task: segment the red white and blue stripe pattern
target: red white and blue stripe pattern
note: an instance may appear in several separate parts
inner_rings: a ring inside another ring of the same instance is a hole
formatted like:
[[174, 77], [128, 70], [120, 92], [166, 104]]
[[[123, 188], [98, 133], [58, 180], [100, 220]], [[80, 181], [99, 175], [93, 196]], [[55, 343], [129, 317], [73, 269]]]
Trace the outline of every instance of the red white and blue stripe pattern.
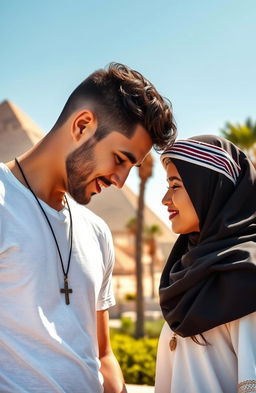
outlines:
[[201, 166], [223, 174], [235, 184], [239, 175], [240, 170], [240, 166], [236, 163], [229, 153], [220, 147], [199, 141], [191, 139], [187, 140], [180, 140], [176, 142], [170, 147], [169, 147], [162, 153], [161, 158], [163, 164], [164, 159], [168, 157], [177, 159], [189, 162], [193, 164]]

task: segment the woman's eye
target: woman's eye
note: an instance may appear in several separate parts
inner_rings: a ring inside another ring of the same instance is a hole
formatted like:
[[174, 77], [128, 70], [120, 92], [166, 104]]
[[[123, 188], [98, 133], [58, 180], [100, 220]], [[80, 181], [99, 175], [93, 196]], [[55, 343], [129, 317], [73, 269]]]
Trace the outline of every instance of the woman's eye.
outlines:
[[170, 185], [167, 187], [169, 191], [170, 190], [172, 189], [173, 190], [180, 188], [180, 186], [179, 185], [175, 185], [171, 186]]

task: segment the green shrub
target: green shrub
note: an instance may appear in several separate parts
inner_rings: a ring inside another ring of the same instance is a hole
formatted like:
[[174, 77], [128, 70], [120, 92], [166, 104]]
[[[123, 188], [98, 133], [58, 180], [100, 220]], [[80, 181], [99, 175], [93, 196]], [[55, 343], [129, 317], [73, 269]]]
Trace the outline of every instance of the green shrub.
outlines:
[[154, 338], [159, 338], [160, 333], [162, 329], [162, 327], [164, 323], [164, 319], [157, 319], [159, 320], [147, 321], [145, 323], [145, 330], [147, 337]]
[[112, 329], [111, 340], [112, 347], [122, 370], [126, 383], [135, 384], [141, 384], [154, 385], [155, 373], [155, 368], [157, 345], [158, 339], [154, 338], [143, 338], [137, 340], [127, 335], [116, 333], [115, 334]]
[[[145, 322], [145, 336], [149, 338], [158, 338], [160, 334], [164, 322], [163, 318], [158, 320], [148, 321]], [[134, 336], [135, 328], [135, 324], [130, 317], [121, 317], [120, 322], [121, 320], [121, 326], [119, 329], [115, 329], [115, 331], [121, 333], [126, 334], [132, 336]]]
[[119, 330], [117, 331], [120, 333], [126, 334], [133, 337], [135, 329], [135, 325], [131, 318], [129, 317], [121, 317], [120, 322], [121, 320], [121, 326]]
[[126, 293], [125, 296], [125, 300], [128, 301], [132, 301], [136, 299], [136, 294], [134, 293]]

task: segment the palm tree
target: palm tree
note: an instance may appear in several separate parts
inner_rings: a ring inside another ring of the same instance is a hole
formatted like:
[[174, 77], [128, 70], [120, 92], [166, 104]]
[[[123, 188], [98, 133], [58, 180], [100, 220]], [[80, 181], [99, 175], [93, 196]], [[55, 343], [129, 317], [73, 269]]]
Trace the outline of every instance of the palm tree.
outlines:
[[136, 252], [136, 285], [137, 289], [136, 304], [136, 312], [137, 316], [136, 321], [135, 336], [139, 338], [144, 336], [144, 307], [143, 284], [143, 277], [142, 254], [142, 239], [143, 235], [144, 213], [144, 200], [146, 183], [152, 175], [153, 161], [152, 155], [148, 154], [145, 159], [143, 163], [139, 168], [140, 186], [139, 191], [138, 206], [137, 210], [136, 229], [135, 248]]
[[256, 125], [249, 117], [244, 124], [239, 124], [234, 125], [229, 122], [226, 123], [225, 128], [221, 130], [222, 136], [229, 140], [246, 152], [251, 159], [255, 166], [256, 164]]
[[[153, 225], [145, 225], [143, 228], [143, 234], [142, 243], [145, 243], [148, 247], [148, 252], [150, 256], [151, 260], [150, 265], [151, 287], [151, 298], [155, 298], [155, 292], [154, 277], [156, 261], [157, 243], [157, 237], [162, 234], [162, 232], [160, 226], [156, 224], [151, 224]], [[136, 236], [137, 224], [137, 218], [135, 217], [131, 217], [126, 224], [126, 227], [132, 235]]]
[[128, 229], [131, 234], [136, 235], [137, 221], [136, 217], [131, 217], [133, 218], [130, 218], [126, 224], [126, 228]]
[[153, 299], [155, 296], [155, 268], [156, 260], [157, 242], [156, 237], [162, 234], [160, 226], [156, 224], [153, 224], [149, 226], [146, 226], [144, 230], [145, 234], [145, 240], [148, 245], [149, 249], [149, 254], [151, 258], [150, 266], [151, 286], [151, 298]]

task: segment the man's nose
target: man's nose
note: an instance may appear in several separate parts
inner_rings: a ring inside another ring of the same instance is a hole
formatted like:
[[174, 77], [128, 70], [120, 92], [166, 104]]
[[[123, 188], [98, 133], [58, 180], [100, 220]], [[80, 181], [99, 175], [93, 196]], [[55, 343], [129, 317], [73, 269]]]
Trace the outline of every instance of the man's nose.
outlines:
[[118, 173], [115, 173], [111, 175], [110, 179], [113, 185], [117, 187], [118, 188], [122, 188], [129, 174], [130, 170], [126, 170]]

